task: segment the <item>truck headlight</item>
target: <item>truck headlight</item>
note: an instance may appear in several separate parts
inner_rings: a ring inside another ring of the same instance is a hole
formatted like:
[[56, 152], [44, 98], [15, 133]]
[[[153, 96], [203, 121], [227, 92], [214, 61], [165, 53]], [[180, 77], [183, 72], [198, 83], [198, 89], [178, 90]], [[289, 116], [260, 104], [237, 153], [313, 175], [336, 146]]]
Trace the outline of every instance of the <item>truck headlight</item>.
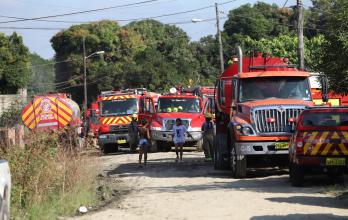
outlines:
[[102, 139], [106, 139], [107, 137], [107, 135], [99, 135], [99, 138]]
[[242, 125], [239, 124], [235, 126], [235, 128], [241, 135], [248, 136], [256, 134], [254, 132], [254, 131], [251, 126], [246, 124]]
[[253, 132], [251, 128], [247, 126], [246, 126], [242, 128], [242, 134], [248, 136], [249, 135], [253, 135]]
[[157, 131], [161, 131], [162, 129], [162, 127], [151, 126], [150, 129], [151, 130]]

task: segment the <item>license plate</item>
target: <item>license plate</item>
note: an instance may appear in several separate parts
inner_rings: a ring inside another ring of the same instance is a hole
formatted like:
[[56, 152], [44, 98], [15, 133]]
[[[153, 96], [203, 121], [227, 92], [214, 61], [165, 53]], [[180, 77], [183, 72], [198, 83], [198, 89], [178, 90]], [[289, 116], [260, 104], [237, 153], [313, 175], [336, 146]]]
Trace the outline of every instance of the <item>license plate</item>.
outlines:
[[126, 140], [118, 140], [117, 143], [120, 144], [125, 144], [126, 142]]
[[289, 148], [289, 144], [286, 142], [278, 142], [280, 143], [275, 143], [275, 150], [287, 150]]
[[344, 158], [326, 158], [326, 165], [329, 166], [342, 166], [346, 165], [346, 159]]

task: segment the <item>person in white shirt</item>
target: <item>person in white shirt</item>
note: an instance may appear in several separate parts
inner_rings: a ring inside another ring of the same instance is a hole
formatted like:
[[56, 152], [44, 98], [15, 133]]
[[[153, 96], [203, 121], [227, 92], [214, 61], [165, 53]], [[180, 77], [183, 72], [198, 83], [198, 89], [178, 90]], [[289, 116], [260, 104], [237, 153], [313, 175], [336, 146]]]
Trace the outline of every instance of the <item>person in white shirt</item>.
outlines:
[[179, 118], [177, 118], [176, 121], [176, 125], [173, 126], [173, 141], [175, 145], [176, 156], [176, 162], [178, 162], [179, 160], [179, 151], [180, 149], [180, 162], [182, 162], [183, 154], [183, 146], [185, 142], [186, 133], [192, 138], [193, 138], [191, 134], [188, 131], [187, 133], [187, 128], [182, 124], [182, 120]]

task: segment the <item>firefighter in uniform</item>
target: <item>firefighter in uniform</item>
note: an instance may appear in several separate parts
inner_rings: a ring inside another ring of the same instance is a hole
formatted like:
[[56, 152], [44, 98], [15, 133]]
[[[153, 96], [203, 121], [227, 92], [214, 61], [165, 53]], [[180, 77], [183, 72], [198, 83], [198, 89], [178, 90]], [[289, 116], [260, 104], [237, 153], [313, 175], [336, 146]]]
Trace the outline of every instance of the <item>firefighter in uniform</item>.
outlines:
[[212, 161], [214, 153], [213, 145], [214, 139], [214, 124], [212, 121], [212, 115], [208, 113], [208, 114], [205, 115], [205, 121], [202, 126], [203, 138], [203, 147], [206, 161], [210, 162], [211, 161]]
[[135, 114], [132, 115], [132, 120], [128, 127], [129, 140], [130, 150], [131, 152], [135, 152], [139, 142], [139, 132], [137, 119], [137, 115]]

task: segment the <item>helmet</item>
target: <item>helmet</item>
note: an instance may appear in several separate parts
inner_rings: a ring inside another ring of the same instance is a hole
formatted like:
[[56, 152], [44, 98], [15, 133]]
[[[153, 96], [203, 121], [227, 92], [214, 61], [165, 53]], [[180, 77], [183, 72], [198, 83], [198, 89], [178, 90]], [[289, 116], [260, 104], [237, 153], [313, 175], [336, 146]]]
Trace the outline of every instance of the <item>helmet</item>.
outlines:
[[132, 114], [132, 118], [136, 118], [135, 119], [138, 117], [137, 114]]
[[167, 112], [172, 112], [172, 110], [169, 106], [167, 109]]
[[212, 114], [208, 113], [206, 113], [205, 116], [205, 118], [211, 119], [212, 118]]
[[178, 111], [182, 111], [183, 109], [183, 107], [182, 106], [178, 106]]
[[174, 107], [173, 110], [173, 112], [178, 112], [178, 108], [176, 107]]

